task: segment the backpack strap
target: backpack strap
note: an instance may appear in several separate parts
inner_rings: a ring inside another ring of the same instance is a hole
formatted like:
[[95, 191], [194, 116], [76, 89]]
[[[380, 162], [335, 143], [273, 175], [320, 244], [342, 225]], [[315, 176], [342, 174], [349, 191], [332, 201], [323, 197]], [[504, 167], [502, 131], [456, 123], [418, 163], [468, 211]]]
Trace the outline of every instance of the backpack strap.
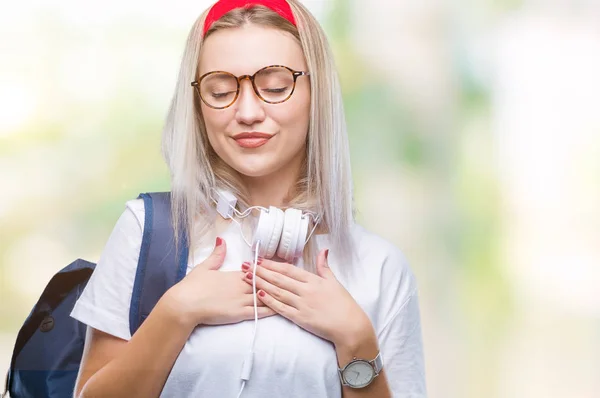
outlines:
[[150, 313], [158, 301], [167, 290], [182, 279], [186, 274], [189, 250], [185, 233], [181, 239], [179, 250], [175, 249], [174, 234], [171, 215], [171, 192], [158, 192], [156, 193], [142, 193], [137, 197], [144, 200], [145, 216], [145, 221], [139, 259], [133, 288], [129, 318], [131, 336], [136, 331]]

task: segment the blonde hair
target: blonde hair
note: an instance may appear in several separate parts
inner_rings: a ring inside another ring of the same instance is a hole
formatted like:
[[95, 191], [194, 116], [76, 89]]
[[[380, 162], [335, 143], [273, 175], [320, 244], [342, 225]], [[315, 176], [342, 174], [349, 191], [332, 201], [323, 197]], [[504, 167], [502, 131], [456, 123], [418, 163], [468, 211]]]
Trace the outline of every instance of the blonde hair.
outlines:
[[[332, 53], [323, 30], [312, 14], [297, 0], [288, 0], [298, 28], [273, 11], [263, 6], [236, 9], [226, 14], [212, 25], [206, 37], [218, 30], [238, 27], [248, 24], [270, 27], [288, 32], [300, 42], [310, 74], [311, 96], [310, 119], [307, 140], [307, 152], [301, 175], [285, 206], [316, 212], [323, 216], [318, 228], [329, 233], [330, 250], [344, 261], [351, 261], [353, 253], [350, 234], [354, 218], [349, 149], [340, 84]], [[177, 243], [183, 235], [190, 244], [192, 259], [194, 242], [214, 224], [216, 213], [211, 197], [212, 189], [218, 187], [230, 189], [236, 196], [241, 209], [248, 207], [248, 196], [236, 172], [218, 157], [209, 144], [198, 98], [190, 84], [197, 78], [197, 70], [203, 39], [203, 31], [207, 9], [195, 22], [187, 39], [175, 91], [166, 120], [162, 141], [162, 152], [171, 174], [172, 216]], [[316, 252], [310, 241], [303, 254], [307, 269], [315, 271], [314, 261]]]

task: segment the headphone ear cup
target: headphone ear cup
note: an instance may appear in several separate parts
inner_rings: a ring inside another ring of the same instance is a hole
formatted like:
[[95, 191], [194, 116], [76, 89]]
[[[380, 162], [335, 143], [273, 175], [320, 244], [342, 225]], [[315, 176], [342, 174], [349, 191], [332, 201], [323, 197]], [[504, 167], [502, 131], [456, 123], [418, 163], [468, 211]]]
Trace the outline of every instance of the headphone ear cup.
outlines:
[[277, 225], [278, 223], [278, 219], [282, 218], [280, 213], [278, 216], [278, 210], [281, 214], [281, 210], [271, 206], [268, 211], [261, 210], [257, 226], [254, 233], [253, 242], [254, 247], [258, 241], [260, 241], [260, 245], [258, 253], [260, 257], [269, 258], [273, 256], [275, 250], [273, 249], [269, 252], [269, 248], [274, 245], [272, 241], [278, 242], [280, 237], [282, 227]]
[[309, 220], [308, 216], [302, 216], [300, 220], [298, 236], [295, 248], [295, 252], [293, 254], [294, 259], [301, 257], [303, 252], [309, 227]]
[[289, 208], [285, 210], [284, 220], [284, 224], [280, 242], [277, 251], [277, 256], [278, 256], [288, 262], [292, 262], [295, 256], [302, 213], [299, 209]]
[[[275, 254], [277, 248], [281, 237], [284, 224], [284, 213], [281, 209], [271, 206], [269, 210], [269, 216], [273, 218], [273, 228], [270, 237], [269, 241], [264, 242], [265, 251], [264, 258], [272, 258]], [[268, 231], [267, 232], [267, 236], [269, 236]]]

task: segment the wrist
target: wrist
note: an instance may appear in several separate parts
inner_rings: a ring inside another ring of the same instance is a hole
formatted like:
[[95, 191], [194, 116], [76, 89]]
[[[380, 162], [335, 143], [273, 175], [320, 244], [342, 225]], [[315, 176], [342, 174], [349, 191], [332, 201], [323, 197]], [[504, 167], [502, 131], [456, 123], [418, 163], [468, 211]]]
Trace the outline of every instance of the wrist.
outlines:
[[338, 330], [331, 340], [333, 344], [337, 347], [348, 349], [352, 349], [354, 346], [359, 345], [361, 341], [375, 334], [372, 324], [366, 313], [362, 312], [357, 316], [349, 317], [352, 321]]
[[333, 342], [336, 350], [339, 366], [343, 367], [354, 358], [371, 359], [375, 358], [379, 352], [379, 348], [376, 334], [370, 321], [366, 315], [364, 319], [354, 323], [353, 327], [345, 330], [339, 334]]
[[201, 323], [201, 320], [194, 316], [187, 308], [186, 302], [179, 293], [179, 289], [177, 289], [175, 285], [164, 294], [158, 302], [157, 307], [160, 304], [162, 308], [168, 315], [169, 321], [174, 323], [179, 327], [186, 329], [193, 330], [197, 325]]

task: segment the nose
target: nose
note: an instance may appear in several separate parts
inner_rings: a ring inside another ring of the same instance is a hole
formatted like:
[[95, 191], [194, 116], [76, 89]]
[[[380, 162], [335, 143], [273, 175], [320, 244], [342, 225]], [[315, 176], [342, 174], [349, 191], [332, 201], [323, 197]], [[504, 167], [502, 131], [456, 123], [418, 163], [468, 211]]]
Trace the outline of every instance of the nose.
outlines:
[[240, 92], [237, 100], [236, 101], [236, 120], [241, 124], [250, 125], [261, 122], [265, 119], [265, 112], [263, 106], [263, 102], [256, 94], [250, 80], [247, 78], [240, 81]]

